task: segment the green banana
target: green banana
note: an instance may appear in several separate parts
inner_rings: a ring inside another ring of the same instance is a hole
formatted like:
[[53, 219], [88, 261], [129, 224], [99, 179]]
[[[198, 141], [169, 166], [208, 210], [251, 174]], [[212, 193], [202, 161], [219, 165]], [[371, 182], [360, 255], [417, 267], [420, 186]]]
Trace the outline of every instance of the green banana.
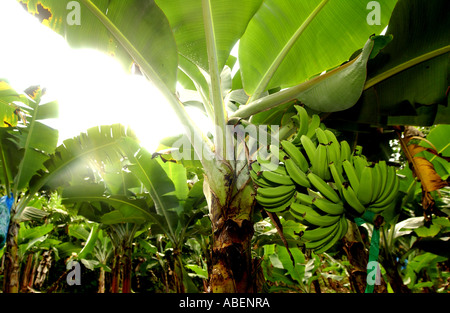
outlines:
[[339, 144], [338, 143], [330, 142], [330, 144], [326, 146], [327, 150], [327, 159], [328, 163], [334, 163], [336, 167], [340, 168], [341, 167], [340, 154]]
[[382, 160], [383, 161], [379, 161], [378, 166], [381, 178], [380, 179], [380, 189], [376, 198], [373, 202], [377, 201], [381, 196], [386, 186], [387, 182], [387, 172], [388, 170], [387, 166], [386, 161]]
[[[396, 177], [396, 173], [394, 168], [390, 166], [384, 165], [385, 169], [385, 181], [383, 185], [382, 189], [378, 197], [374, 202], [376, 204], [383, 201], [389, 195], [392, 190], [392, 188], [394, 185]], [[381, 165], [383, 171], [383, 166], [381, 163]]]
[[395, 173], [395, 176], [392, 187], [391, 187], [389, 192], [384, 198], [379, 201], [372, 204], [371, 207], [373, 209], [386, 207], [393, 202], [397, 195], [400, 183], [400, 181], [396, 175]]
[[339, 203], [341, 200], [339, 196], [332, 187], [328, 185], [325, 181], [313, 173], [309, 173], [308, 175], [307, 173], [307, 177], [313, 186], [325, 197], [331, 201], [335, 203]]
[[345, 201], [360, 215], [364, 214], [365, 209], [364, 205], [359, 201], [356, 195], [356, 194], [350, 185], [344, 184], [342, 190]]
[[371, 203], [375, 202], [378, 198], [381, 192], [383, 185], [385, 182], [383, 179], [382, 172], [381, 174], [381, 169], [378, 163], [375, 163], [372, 169], [373, 177], [373, 193], [370, 202]]
[[298, 121], [299, 125], [298, 128], [297, 133], [293, 141], [293, 142], [297, 143], [300, 141], [300, 137], [307, 134], [309, 127], [309, 117], [305, 108], [301, 106], [296, 105], [294, 106], [297, 111]]
[[308, 205], [312, 205], [313, 201], [315, 198], [307, 194], [306, 194], [299, 192], [296, 195], [296, 199], [302, 204]]
[[342, 216], [341, 219], [341, 232], [340, 239], [342, 239], [346, 234], [348, 230], [348, 222], [345, 216]]
[[395, 169], [391, 166], [387, 166], [386, 181], [384, 185], [384, 188], [381, 194], [378, 198], [373, 204], [375, 206], [384, 206], [386, 198], [390, 197], [389, 196], [392, 192], [394, 188], [396, 180], [398, 180]]
[[260, 170], [261, 172], [266, 171], [276, 172], [278, 171], [281, 175], [283, 172], [281, 168], [280, 170], [280, 166], [279, 163], [273, 163], [269, 161], [266, 161], [258, 157], [257, 158], [258, 162], [260, 166]]
[[268, 161], [261, 161], [263, 162], [258, 162], [260, 167], [260, 171], [263, 172], [271, 172], [276, 173], [282, 175], [288, 176], [286, 169], [284, 165], [280, 163], [275, 163]]
[[260, 169], [260, 165], [256, 162], [252, 162], [254, 163], [251, 163], [249, 171], [251, 177], [254, 183], [258, 185], [258, 186], [267, 187], [271, 186], [271, 183], [267, 181], [262, 177]]
[[278, 161], [282, 162], [287, 157], [286, 153], [279, 148], [279, 146], [274, 145], [270, 145], [269, 148], [270, 153], [272, 154], [275, 159], [276, 157], [275, 161], [273, 158], [271, 161], [271, 162], [275, 162], [278, 158]]
[[338, 203], [335, 203], [323, 198], [314, 198], [313, 203], [316, 207], [322, 211], [327, 214], [334, 215], [340, 215], [344, 213], [344, 207], [342, 202]]
[[258, 194], [254, 197], [263, 207], [268, 208], [273, 208], [278, 207], [284, 204], [291, 199], [294, 195], [295, 191], [292, 191], [279, 197], [269, 198], [264, 197]]
[[347, 161], [352, 162], [352, 152], [350, 147], [347, 141], [341, 141], [340, 144], [340, 153], [341, 151], [340, 158], [341, 162], [345, 161], [343, 160], [349, 160]]
[[306, 175], [295, 163], [292, 159], [289, 159], [285, 160], [285, 165], [287, 172], [292, 180], [299, 185], [303, 187], [310, 188], [311, 186], [309, 180], [308, 180]]
[[281, 141], [281, 145], [286, 153], [295, 163], [304, 173], [308, 170], [309, 166], [308, 162], [303, 154], [300, 149], [295, 146], [292, 142], [286, 140], [282, 140], [284, 141]]
[[287, 175], [278, 173], [271, 171], [262, 171], [262, 176], [267, 180], [273, 183], [281, 185], [294, 185], [294, 183], [291, 178]]
[[264, 178], [262, 176], [258, 176], [258, 174], [253, 171], [250, 171], [250, 175], [254, 183], [260, 187], [273, 187], [273, 183], [268, 181]]
[[371, 168], [367, 166], [362, 169], [362, 171], [360, 180], [360, 184], [357, 192], [356, 193], [358, 199], [361, 203], [361, 204], [365, 205], [369, 204], [373, 196], [374, 190], [374, 185], [372, 168]]
[[348, 160], [344, 160], [342, 164], [348, 180], [354, 191], [357, 192], [359, 187], [359, 180], [354, 167], [353, 166]]
[[315, 249], [315, 253], [318, 254], [322, 253], [327, 251], [336, 244], [339, 240], [343, 238], [346, 233], [348, 229], [348, 225], [346, 220], [345, 217], [342, 217], [337, 226], [338, 231], [336, 232], [334, 237], [333, 237], [326, 243], [321, 246], [320, 246]]
[[342, 175], [338, 171], [334, 163], [333, 162], [329, 164], [330, 172], [333, 178], [334, 182], [334, 184], [340, 195], [342, 196], [342, 184], [344, 180], [343, 179]]
[[326, 227], [308, 227], [303, 233], [300, 239], [304, 239], [310, 241], [317, 241], [322, 239], [329, 235], [335, 228], [337, 226], [334, 224], [331, 225]]
[[329, 143], [329, 141], [323, 129], [319, 127], [315, 129], [315, 132], [319, 143], [320, 143], [324, 145], [328, 145]]
[[320, 143], [317, 147], [316, 149], [315, 156], [312, 162], [312, 171], [316, 174], [321, 178], [325, 180], [329, 180], [330, 178], [330, 174], [328, 166], [327, 155], [327, 147], [324, 145]]
[[328, 235], [323, 238], [319, 240], [311, 241], [305, 243], [305, 247], [308, 249], [314, 249], [316, 253], [320, 253], [316, 251], [320, 250], [323, 251], [322, 247], [326, 245], [330, 245], [331, 242], [333, 246], [334, 244], [337, 240], [336, 239], [337, 236], [340, 232], [340, 223], [335, 223], [332, 230]]
[[358, 179], [361, 180], [361, 176], [363, 169], [369, 165], [365, 157], [361, 156], [354, 156], [353, 159], [353, 166], [355, 169]]
[[315, 156], [316, 147], [312, 141], [308, 136], [303, 135], [300, 140], [301, 140], [302, 145], [309, 159], [309, 162], [311, 165], [313, 161]]
[[293, 204], [294, 197], [291, 197], [288, 201], [283, 204], [279, 206], [271, 207], [264, 207], [265, 210], [272, 213], [278, 213], [286, 210], [292, 204]]
[[282, 186], [270, 187], [261, 187], [257, 189], [257, 194], [262, 197], [267, 198], [278, 198], [284, 195], [291, 193], [295, 191], [295, 186], [293, 185], [280, 185]]
[[308, 131], [306, 135], [307, 137], [312, 138], [315, 134], [315, 130], [319, 127], [321, 122], [320, 117], [316, 114], [315, 114], [311, 116], [311, 117], [308, 128]]
[[336, 137], [336, 136], [333, 132], [328, 129], [325, 129], [324, 132], [327, 137], [328, 141], [334, 143], [338, 144], [339, 146], [339, 142]]
[[324, 226], [328, 226], [334, 224], [339, 220], [340, 216], [338, 215], [322, 215], [314, 210], [312, 207], [293, 202], [290, 207], [292, 211], [301, 216], [300, 220], [309, 224], [323, 227]]

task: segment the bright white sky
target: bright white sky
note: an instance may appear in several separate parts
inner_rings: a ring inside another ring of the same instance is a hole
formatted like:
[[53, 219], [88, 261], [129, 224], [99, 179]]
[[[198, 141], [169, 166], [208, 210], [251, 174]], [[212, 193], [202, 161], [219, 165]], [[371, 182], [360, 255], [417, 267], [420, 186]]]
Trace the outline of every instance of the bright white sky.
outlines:
[[182, 133], [182, 127], [158, 90], [142, 77], [127, 74], [115, 60], [97, 51], [84, 49], [80, 50], [71, 49], [63, 38], [39, 23], [37, 19], [26, 12], [16, 0], [0, 0], [0, 27], [2, 31], [0, 51], [0, 78], [6, 78], [18, 92], [32, 85], [40, 85], [47, 89], [48, 100], [58, 100], [60, 107], [60, 118], [49, 123], [60, 131], [60, 141], [77, 135], [92, 126], [119, 123], [131, 126], [141, 140], [142, 145], [153, 152], [161, 138]]

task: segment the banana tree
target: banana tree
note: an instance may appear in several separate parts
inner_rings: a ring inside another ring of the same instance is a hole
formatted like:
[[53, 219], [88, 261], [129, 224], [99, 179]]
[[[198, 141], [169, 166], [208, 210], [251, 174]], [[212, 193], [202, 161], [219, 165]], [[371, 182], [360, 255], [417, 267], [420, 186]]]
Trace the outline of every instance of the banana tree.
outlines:
[[[300, 102], [313, 111], [327, 113], [350, 110], [361, 97], [376, 99], [376, 93], [363, 93], [365, 89], [377, 87], [399, 73], [448, 54], [448, 40], [436, 40], [436, 50], [418, 55], [390, 56], [393, 64], [371, 72], [367, 65], [389, 40], [380, 46], [373, 34], [379, 34], [387, 25], [397, 1], [381, 0], [373, 7], [367, 1], [323, 0], [248, 0], [239, 2], [239, 7], [233, 0], [195, 0], [189, 2], [177, 0], [126, 1], [80, 0], [81, 6], [68, 6], [68, 1], [54, 0], [18, 0], [27, 6], [28, 11], [41, 18], [46, 25], [63, 35], [72, 46], [95, 48], [114, 56], [126, 67], [136, 63], [141, 71], [161, 92], [185, 128], [186, 142], [178, 143], [177, 148], [195, 151], [194, 157], [201, 162], [204, 178], [204, 192], [208, 203], [212, 229], [212, 265], [209, 272], [210, 286], [213, 292], [253, 292], [252, 273], [256, 272], [251, 257], [251, 240], [253, 233], [253, 215], [255, 211], [255, 191], [249, 175], [249, 164], [254, 158], [246, 142], [232, 140], [243, 124], [248, 132], [255, 125], [271, 125], [269, 135], [279, 139], [287, 138], [296, 126], [289, 118], [277, 133], [284, 113], [293, 109], [293, 104]], [[184, 103], [177, 90], [177, 82], [195, 90], [212, 125], [212, 134], [206, 134], [193, 121], [185, 109], [190, 102]], [[239, 40], [239, 69], [233, 78], [227, 66], [233, 63], [230, 53]], [[396, 10], [401, 12], [417, 9], [419, 1], [399, 0]], [[429, 17], [434, 18], [431, 8], [445, 13], [448, 3], [434, 0], [433, 4], [421, 4], [430, 10]], [[399, 32], [387, 46], [403, 41], [405, 33]], [[264, 129], [256, 135], [260, 143], [268, 130]], [[429, 31], [441, 30], [449, 25], [442, 23]], [[71, 17], [78, 16], [79, 23], [67, 20], [69, 11]], [[386, 91], [388, 96], [396, 93], [398, 89]], [[398, 17], [390, 22], [403, 25]], [[394, 100], [396, 104], [405, 100], [400, 97]], [[410, 33], [413, 42], [421, 41]], [[364, 101], [363, 108], [370, 106], [369, 101]], [[239, 157], [236, 152], [238, 148], [244, 152]], [[367, 81], [367, 75], [373, 75], [373, 80]], [[237, 137], [247, 138], [242, 132]], [[409, 74], [406, 79], [417, 77]], [[155, 204], [162, 199], [155, 197]]]
[[[12, 198], [12, 205], [8, 221], [9, 225], [6, 241], [5, 256], [6, 257], [4, 287], [4, 292], [18, 292], [19, 265], [18, 243], [19, 223], [24, 220], [27, 211], [40, 212], [31, 208], [27, 208], [27, 204], [34, 197], [34, 193], [30, 194], [26, 192], [30, 185], [31, 179], [39, 170], [43, 169], [43, 163], [56, 148], [58, 132], [44, 124], [42, 121], [49, 118], [54, 118], [57, 114], [57, 102], [41, 103], [42, 90], [38, 87], [30, 88], [23, 94], [18, 93], [5, 81], [0, 81], [0, 97], [1, 113], [4, 118], [4, 123], [0, 131], [1, 139], [1, 156], [2, 172], [1, 181], [5, 188], [6, 197]], [[23, 192], [27, 193], [24, 198]]]
[[125, 129], [119, 125], [92, 129], [78, 138], [66, 140], [63, 145], [57, 148], [58, 132], [45, 124], [44, 120], [56, 117], [58, 113], [57, 102], [41, 103], [42, 91], [39, 87], [28, 88], [24, 94], [18, 93], [11, 88], [7, 82], [0, 81], [0, 96], [1, 114], [4, 119], [4, 126], [0, 129], [1, 141], [1, 182], [4, 187], [6, 196], [14, 200], [11, 207], [5, 251], [5, 265], [4, 292], [18, 292], [19, 284], [19, 250], [18, 243], [19, 223], [32, 217], [45, 216], [44, 212], [29, 205], [37, 193], [46, 188], [54, 189], [65, 184], [73, 174], [77, 175], [85, 166], [86, 156], [96, 155], [100, 158], [109, 158], [120, 157], [117, 142], [128, 135]]
[[189, 288], [192, 284], [187, 274], [180, 254], [186, 239], [202, 230], [194, 223], [204, 215], [201, 209], [203, 194], [198, 192], [201, 181], [189, 190], [187, 183], [186, 169], [182, 165], [169, 162], [165, 164], [153, 158], [151, 154], [141, 148], [137, 142], [132, 140], [123, 142], [124, 160], [105, 166], [101, 169], [97, 169], [100, 181], [87, 182], [83, 179], [78, 182], [64, 188], [62, 194], [63, 203], [67, 205], [74, 205], [77, 209], [78, 213], [93, 221], [103, 224], [111, 239], [115, 253], [113, 272], [112, 292], [119, 292], [118, 277], [122, 276], [122, 292], [131, 292], [131, 248], [137, 231], [146, 229], [147, 224], [151, 224], [152, 234], [162, 233], [166, 235], [173, 249], [174, 263], [177, 291], [195, 291]]

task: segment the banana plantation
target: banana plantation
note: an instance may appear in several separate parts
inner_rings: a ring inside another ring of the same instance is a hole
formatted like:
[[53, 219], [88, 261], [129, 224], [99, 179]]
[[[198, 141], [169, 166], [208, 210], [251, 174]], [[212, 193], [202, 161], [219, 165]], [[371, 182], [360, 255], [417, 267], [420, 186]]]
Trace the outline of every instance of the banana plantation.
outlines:
[[[72, 48], [93, 48], [118, 60], [128, 72], [132, 69], [156, 86], [167, 101], [161, 105], [148, 99], [148, 106], [169, 105], [185, 130], [177, 136], [166, 136], [154, 152], [143, 147], [132, 128], [119, 124], [95, 126], [59, 144], [59, 132], [45, 122], [58, 117], [58, 101], [47, 101], [45, 86], [33, 86], [19, 91], [4, 77], [0, 77], [0, 230], [0, 281], [4, 293], [450, 293], [450, 272], [450, 127], [449, 84], [450, 29], [449, 0], [388, 0], [368, 1], [330, 0], [78, 0], [16, 0], [32, 15], [64, 38]], [[197, 107], [207, 119], [213, 131], [208, 132], [188, 114], [188, 107]]]

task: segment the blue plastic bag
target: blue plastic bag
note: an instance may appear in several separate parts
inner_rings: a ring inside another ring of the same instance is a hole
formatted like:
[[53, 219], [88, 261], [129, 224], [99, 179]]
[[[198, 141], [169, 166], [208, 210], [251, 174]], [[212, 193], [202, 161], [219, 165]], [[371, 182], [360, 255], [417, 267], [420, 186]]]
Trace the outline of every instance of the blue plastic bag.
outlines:
[[1, 197], [0, 200], [0, 250], [4, 247], [6, 240], [8, 232], [10, 220], [10, 213], [12, 205], [14, 201], [13, 195], [11, 193], [11, 197], [5, 196]]

